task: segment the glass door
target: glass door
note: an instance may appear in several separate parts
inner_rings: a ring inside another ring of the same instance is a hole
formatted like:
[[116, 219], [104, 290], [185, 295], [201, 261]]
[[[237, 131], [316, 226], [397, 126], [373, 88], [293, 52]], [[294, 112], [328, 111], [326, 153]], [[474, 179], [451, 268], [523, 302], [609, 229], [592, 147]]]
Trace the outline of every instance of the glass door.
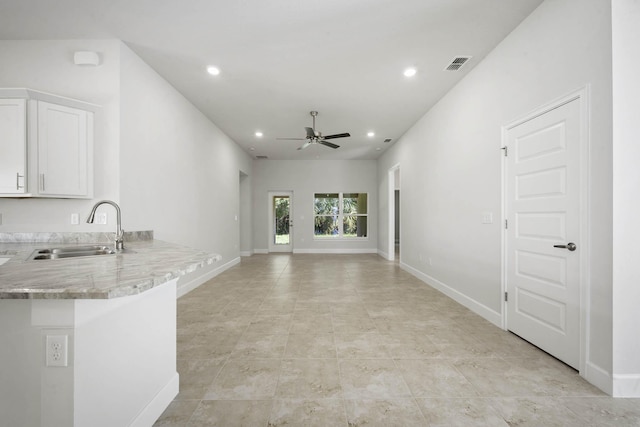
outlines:
[[276, 193], [270, 193], [270, 231], [269, 252], [291, 252], [292, 248], [293, 238], [292, 234], [293, 228], [292, 203], [292, 192], [280, 192]]

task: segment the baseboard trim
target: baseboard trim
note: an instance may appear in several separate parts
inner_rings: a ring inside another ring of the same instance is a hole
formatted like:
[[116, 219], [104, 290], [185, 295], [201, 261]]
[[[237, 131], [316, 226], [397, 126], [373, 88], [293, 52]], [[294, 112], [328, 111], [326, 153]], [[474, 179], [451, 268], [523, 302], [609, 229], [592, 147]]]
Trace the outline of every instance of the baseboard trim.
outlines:
[[217, 268], [207, 271], [203, 274], [194, 278], [189, 281], [184, 283], [180, 283], [180, 279], [178, 282], [177, 293], [177, 299], [185, 295], [198, 287], [204, 283], [209, 280], [230, 268], [240, 263], [241, 259], [238, 257], [224, 264]]
[[612, 374], [613, 384], [612, 396], [620, 398], [640, 398], [640, 374]]
[[255, 254], [267, 254], [269, 253], [268, 249], [254, 249], [253, 252]]
[[366, 248], [364, 249], [294, 249], [293, 252], [295, 254], [377, 254], [377, 249]]
[[170, 380], [141, 412], [133, 421], [129, 426], [136, 427], [145, 427], [153, 425], [177, 395], [179, 391], [179, 374], [175, 373]]
[[252, 256], [254, 252], [252, 251], [241, 251], [240, 254], [241, 257], [248, 257]]
[[389, 255], [388, 253], [383, 251], [379, 249], [377, 250], [377, 254], [385, 259], [390, 261], [391, 260]]
[[448, 296], [457, 302], [484, 318], [498, 327], [502, 329], [502, 318], [501, 314], [474, 300], [436, 279], [402, 262], [400, 264], [400, 268], [410, 273], [428, 285]]

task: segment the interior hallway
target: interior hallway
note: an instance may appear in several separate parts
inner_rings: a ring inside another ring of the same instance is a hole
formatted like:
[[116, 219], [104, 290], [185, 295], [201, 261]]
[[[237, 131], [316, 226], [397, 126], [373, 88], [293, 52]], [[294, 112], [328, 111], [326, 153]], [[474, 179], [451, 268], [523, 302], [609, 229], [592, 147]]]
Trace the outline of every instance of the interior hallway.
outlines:
[[640, 425], [640, 399], [612, 399], [585, 381], [572, 369], [515, 336], [496, 327], [399, 268], [397, 262], [389, 262], [376, 255], [306, 255], [272, 254], [242, 258], [241, 264], [225, 272], [178, 300], [178, 371], [180, 375], [180, 393], [155, 425], [160, 426], [386, 426], [473, 425], [506, 426], [625, 426]]

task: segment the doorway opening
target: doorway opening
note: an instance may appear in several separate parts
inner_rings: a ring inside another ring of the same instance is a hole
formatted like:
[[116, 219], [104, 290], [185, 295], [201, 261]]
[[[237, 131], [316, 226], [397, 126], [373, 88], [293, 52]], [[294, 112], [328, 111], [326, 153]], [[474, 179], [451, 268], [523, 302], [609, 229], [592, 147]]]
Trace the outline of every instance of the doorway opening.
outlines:
[[387, 259], [391, 261], [398, 260], [398, 263], [401, 259], [401, 240], [400, 242], [401, 230], [400, 193], [400, 165], [396, 164], [388, 170], [388, 180], [389, 184], [388, 191], [388, 208], [389, 206], [388, 216], [389, 220], [388, 225], [388, 238]]
[[285, 192], [269, 192], [270, 203], [269, 218], [269, 252], [293, 252], [293, 192], [287, 191]]
[[238, 232], [239, 238], [239, 244], [240, 256], [251, 256], [253, 252], [251, 221], [251, 183], [248, 174], [241, 171], [239, 173], [239, 201], [238, 212], [236, 219], [239, 228]]

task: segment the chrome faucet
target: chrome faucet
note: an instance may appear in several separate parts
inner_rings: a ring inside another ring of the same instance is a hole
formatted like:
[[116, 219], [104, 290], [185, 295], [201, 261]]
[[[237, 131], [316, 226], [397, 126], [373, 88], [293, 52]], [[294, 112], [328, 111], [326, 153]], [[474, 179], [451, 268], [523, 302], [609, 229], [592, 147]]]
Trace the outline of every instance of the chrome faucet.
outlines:
[[117, 229], [115, 237], [115, 250], [124, 250], [124, 232], [121, 226], [121, 211], [119, 206], [115, 202], [108, 200], [103, 200], [96, 203], [93, 207], [86, 222], [89, 223], [94, 223], [96, 211], [99, 206], [103, 204], [107, 204], [111, 205], [116, 209], [117, 215]]

